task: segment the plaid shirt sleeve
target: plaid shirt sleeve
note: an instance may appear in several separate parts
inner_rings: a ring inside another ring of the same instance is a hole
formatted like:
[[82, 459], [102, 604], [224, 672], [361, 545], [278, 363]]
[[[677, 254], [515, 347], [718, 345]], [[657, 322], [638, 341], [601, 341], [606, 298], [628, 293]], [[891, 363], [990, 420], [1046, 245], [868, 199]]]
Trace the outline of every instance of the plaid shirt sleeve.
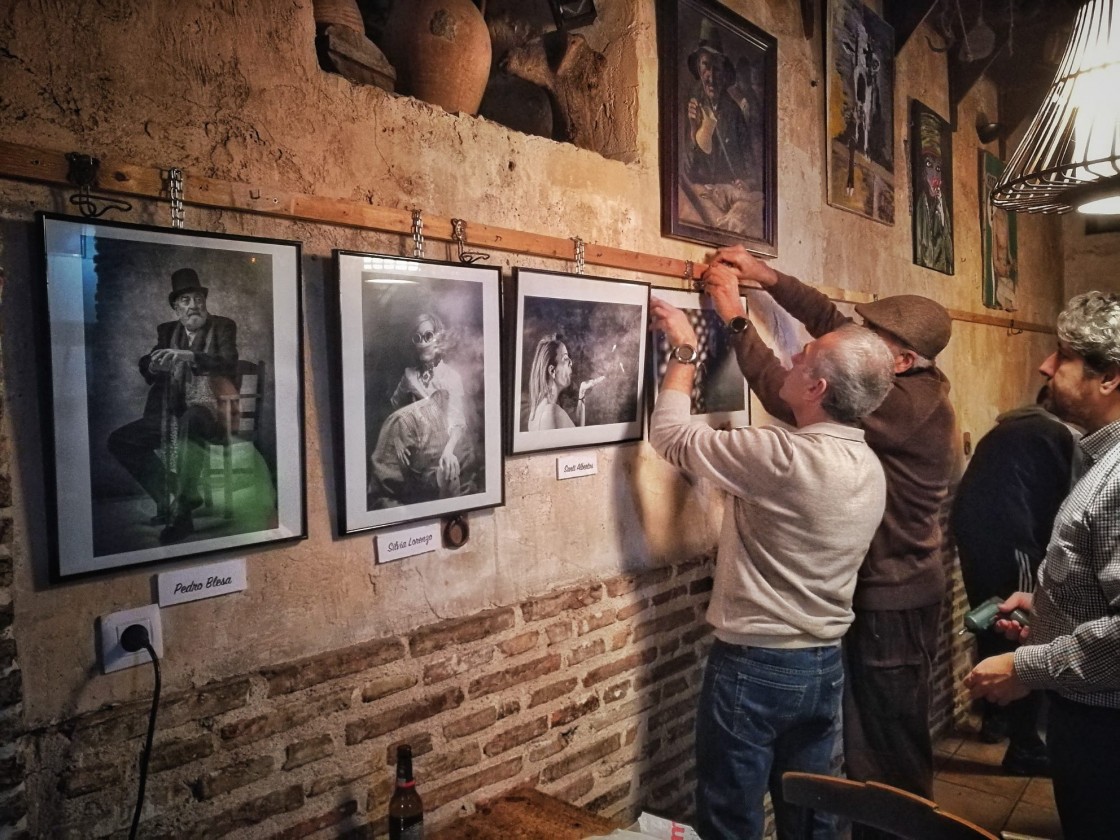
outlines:
[[1120, 423], [1114, 423], [1083, 439], [1081, 445], [1091, 465], [1072, 491], [1058, 514], [1036, 588], [1030, 638], [1015, 654], [1015, 673], [1024, 684], [1034, 689], [1050, 689], [1081, 703], [1120, 709]]

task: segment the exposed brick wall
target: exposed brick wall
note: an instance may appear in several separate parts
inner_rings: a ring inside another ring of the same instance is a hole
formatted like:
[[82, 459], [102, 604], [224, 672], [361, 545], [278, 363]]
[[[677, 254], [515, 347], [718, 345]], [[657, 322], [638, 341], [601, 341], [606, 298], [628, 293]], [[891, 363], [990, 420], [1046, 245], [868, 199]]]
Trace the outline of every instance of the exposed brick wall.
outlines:
[[[628, 819], [649, 806], [689, 819], [692, 805], [694, 712], [709, 635], [702, 620], [711, 589], [710, 556], [677, 565], [581, 586], [509, 606], [417, 629], [407, 637], [376, 639], [301, 660], [266, 666], [251, 674], [164, 697], [160, 710], [141, 831], [144, 837], [209, 838], [233, 832], [242, 837], [376, 837], [382, 835], [397, 743], [412, 743], [420, 788], [431, 825], [447, 822], [482, 799], [525, 781], [599, 812]], [[130, 818], [149, 703], [145, 699], [63, 721], [34, 733], [28, 777], [35, 834], [60, 838], [125, 837]]]

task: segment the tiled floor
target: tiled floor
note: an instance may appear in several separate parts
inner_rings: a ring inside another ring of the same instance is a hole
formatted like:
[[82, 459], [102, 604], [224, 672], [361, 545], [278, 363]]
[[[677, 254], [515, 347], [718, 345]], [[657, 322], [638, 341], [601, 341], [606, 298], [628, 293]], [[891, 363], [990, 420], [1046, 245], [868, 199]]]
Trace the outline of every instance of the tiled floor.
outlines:
[[936, 746], [937, 769], [934, 785], [934, 799], [943, 809], [973, 822], [997, 835], [1002, 831], [1051, 840], [1059, 840], [1062, 836], [1054, 804], [1050, 779], [1009, 776], [1004, 774], [1000, 765], [1007, 742], [992, 744], [982, 743], [973, 734], [943, 739]]

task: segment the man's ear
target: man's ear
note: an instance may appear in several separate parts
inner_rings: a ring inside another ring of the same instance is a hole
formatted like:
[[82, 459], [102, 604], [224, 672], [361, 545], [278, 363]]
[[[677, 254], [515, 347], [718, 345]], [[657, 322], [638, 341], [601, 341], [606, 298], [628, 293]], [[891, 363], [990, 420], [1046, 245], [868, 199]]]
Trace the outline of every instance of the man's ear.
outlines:
[[894, 369], [895, 375], [904, 373], [913, 367], [917, 357], [914, 352], [906, 349], [901, 349], [895, 354]]
[[1100, 376], [1100, 381], [1099, 388], [1103, 394], [1110, 394], [1120, 390], [1120, 365], [1112, 365], [1108, 370]]
[[819, 402], [823, 399], [828, 389], [828, 384], [826, 380], [822, 378], [817, 378], [809, 388], [809, 393], [813, 399]]

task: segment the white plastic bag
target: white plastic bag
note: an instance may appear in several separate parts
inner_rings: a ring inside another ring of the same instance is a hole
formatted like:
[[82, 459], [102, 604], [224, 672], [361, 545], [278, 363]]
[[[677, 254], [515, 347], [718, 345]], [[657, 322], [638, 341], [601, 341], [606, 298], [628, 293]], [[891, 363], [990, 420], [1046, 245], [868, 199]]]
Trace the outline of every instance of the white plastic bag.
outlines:
[[700, 840], [699, 836], [694, 829], [686, 825], [643, 812], [639, 817], [638, 821], [626, 829], [618, 829], [608, 835], [588, 838], [586, 840]]

